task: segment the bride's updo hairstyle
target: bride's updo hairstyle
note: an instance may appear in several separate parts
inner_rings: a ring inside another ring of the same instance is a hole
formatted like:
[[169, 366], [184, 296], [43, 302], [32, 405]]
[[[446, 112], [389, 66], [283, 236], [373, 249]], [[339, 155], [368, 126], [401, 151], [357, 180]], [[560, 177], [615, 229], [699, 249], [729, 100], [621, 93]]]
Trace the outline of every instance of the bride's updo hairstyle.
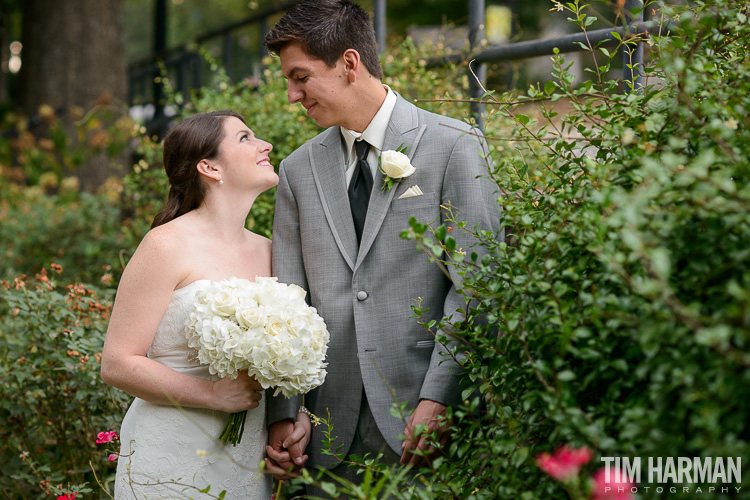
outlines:
[[154, 219], [150, 228], [154, 228], [170, 221], [200, 206], [205, 196], [205, 186], [197, 169], [197, 164], [204, 159], [210, 160], [218, 158], [220, 144], [224, 137], [224, 121], [231, 116], [245, 122], [244, 118], [236, 112], [225, 110], [194, 115], [175, 125], [167, 134], [163, 143], [163, 163], [170, 185], [167, 202]]

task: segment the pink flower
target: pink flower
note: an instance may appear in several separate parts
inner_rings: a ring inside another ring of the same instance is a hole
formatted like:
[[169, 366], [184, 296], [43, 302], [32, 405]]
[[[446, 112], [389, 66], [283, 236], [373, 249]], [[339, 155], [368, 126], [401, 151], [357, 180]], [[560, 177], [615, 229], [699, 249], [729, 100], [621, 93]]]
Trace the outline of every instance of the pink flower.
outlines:
[[73, 500], [76, 496], [78, 492], [74, 492], [76, 493], [68, 494], [64, 494], [57, 497], [57, 500]]
[[112, 462], [116, 461], [118, 459], [118, 455], [116, 454], [110, 454], [108, 458], [109, 461]]
[[568, 445], [557, 449], [552, 456], [546, 453], [542, 453], [536, 457], [536, 464], [549, 475], [559, 481], [564, 481], [569, 479], [578, 475], [581, 466], [588, 462], [591, 458], [591, 453], [589, 449], [585, 447], [574, 449]]
[[101, 444], [110, 442], [119, 438], [115, 431], [107, 431], [98, 433], [96, 443]]
[[632, 500], [635, 498], [631, 491], [634, 486], [624, 474], [618, 468], [610, 467], [610, 474], [609, 481], [606, 480], [606, 469], [604, 468], [598, 470], [594, 475], [592, 479], [593, 500]]

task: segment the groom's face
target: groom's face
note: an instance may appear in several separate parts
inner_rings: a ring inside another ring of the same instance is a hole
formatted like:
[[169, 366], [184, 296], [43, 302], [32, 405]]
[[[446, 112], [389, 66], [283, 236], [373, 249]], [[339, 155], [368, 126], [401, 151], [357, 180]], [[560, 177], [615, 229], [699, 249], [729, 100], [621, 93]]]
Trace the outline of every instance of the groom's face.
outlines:
[[349, 87], [345, 65], [340, 59], [334, 67], [329, 67], [326, 63], [307, 54], [298, 43], [290, 43], [280, 50], [280, 56], [282, 71], [288, 83], [288, 99], [290, 103], [300, 103], [306, 110], [309, 117], [322, 127], [327, 127], [338, 125], [346, 127], [350, 118], [356, 111], [356, 104], [350, 95], [351, 91]]

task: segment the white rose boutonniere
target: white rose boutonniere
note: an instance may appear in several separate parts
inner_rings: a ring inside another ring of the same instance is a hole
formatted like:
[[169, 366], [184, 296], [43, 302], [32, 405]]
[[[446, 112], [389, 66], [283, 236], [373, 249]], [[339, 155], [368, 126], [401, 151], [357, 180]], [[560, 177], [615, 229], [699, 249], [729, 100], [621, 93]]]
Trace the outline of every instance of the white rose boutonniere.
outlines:
[[388, 188], [389, 192], [392, 189], [395, 182], [400, 181], [412, 175], [417, 170], [411, 164], [409, 158], [404, 154], [407, 148], [402, 145], [396, 151], [390, 150], [383, 151], [379, 159], [380, 166], [380, 170], [385, 177], [382, 189]]

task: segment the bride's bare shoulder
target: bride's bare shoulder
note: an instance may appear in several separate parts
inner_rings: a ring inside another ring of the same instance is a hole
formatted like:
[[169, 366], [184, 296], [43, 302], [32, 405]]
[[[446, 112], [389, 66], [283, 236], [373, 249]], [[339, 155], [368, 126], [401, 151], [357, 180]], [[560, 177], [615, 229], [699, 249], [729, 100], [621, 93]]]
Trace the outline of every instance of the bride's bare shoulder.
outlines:
[[187, 238], [187, 228], [182, 224], [176, 221], [171, 221], [151, 229], [146, 234], [141, 242], [141, 246], [157, 251], [170, 251], [171, 249], [178, 248], [181, 243]]
[[142, 294], [145, 289], [161, 290], [169, 293], [189, 274], [193, 260], [190, 254], [190, 249], [185, 231], [179, 224], [166, 223], [147, 232], [126, 265], [120, 285], [122, 289], [133, 289]]
[[176, 219], [148, 231], [140, 243], [136, 251], [136, 255], [141, 253], [143, 257], [156, 261], [165, 261], [175, 264], [187, 257], [191, 250], [191, 234], [190, 225], [180, 220]]

